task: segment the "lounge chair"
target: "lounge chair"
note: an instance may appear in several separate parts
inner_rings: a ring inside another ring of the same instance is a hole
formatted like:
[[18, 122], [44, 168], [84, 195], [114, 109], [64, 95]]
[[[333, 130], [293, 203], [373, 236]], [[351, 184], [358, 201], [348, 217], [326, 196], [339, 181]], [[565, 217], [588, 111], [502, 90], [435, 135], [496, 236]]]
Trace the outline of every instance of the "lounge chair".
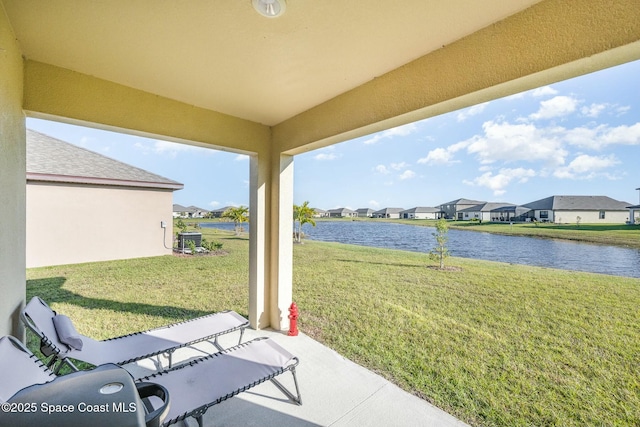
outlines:
[[233, 311], [225, 311], [158, 328], [100, 341], [77, 333], [70, 319], [53, 311], [42, 299], [36, 296], [21, 310], [21, 318], [28, 328], [41, 339], [41, 351], [47, 357], [52, 356], [47, 366], [51, 367], [60, 360], [56, 372], [64, 363], [77, 371], [77, 367], [70, 359], [78, 360], [96, 366], [108, 363], [122, 365], [162, 354], [168, 355], [169, 367], [172, 367], [172, 354], [176, 349], [212, 339], [217, 350], [223, 350], [218, 341], [219, 336], [240, 330], [240, 337], [238, 343], [241, 343], [244, 331], [249, 325], [249, 321]]
[[[268, 380], [272, 381], [290, 400], [297, 404], [302, 404], [295, 371], [298, 359], [269, 338], [258, 338], [217, 353], [194, 360], [186, 364], [138, 379], [136, 383], [154, 391], [146, 393], [144, 401], [148, 412], [158, 419], [157, 413], [161, 412], [164, 419], [160, 425], [167, 426], [190, 417], [196, 418], [198, 425], [202, 427], [202, 416], [211, 407]], [[13, 402], [18, 394], [10, 395], [17, 389], [33, 382], [46, 382], [52, 377], [52, 373], [40, 363], [22, 361], [18, 364], [13, 358], [0, 351], [0, 398]], [[296, 394], [292, 393], [274, 378], [288, 370], [292, 373]], [[16, 379], [8, 371], [17, 369], [27, 371]], [[57, 378], [64, 378], [78, 374], [87, 374], [105, 368], [101, 366], [91, 371], [84, 371]], [[27, 394], [22, 402], [40, 402]], [[22, 351], [34, 357], [24, 346]], [[4, 375], [9, 375], [9, 380], [3, 379]], [[53, 425], [43, 422], [37, 425]], [[164, 394], [156, 390], [165, 390]], [[91, 427], [98, 427], [93, 422]], [[3, 343], [0, 339], [0, 350]], [[115, 368], [125, 372], [123, 368]], [[67, 400], [67, 404], [75, 402]], [[0, 425], [8, 425], [1, 421]], [[76, 424], [63, 424], [69, 426]], [[112, 425], [124, 425], [116, 423]]]
[[[169, 395], [166, 389], [159, 385], [141, 382], [135, 383], [130, 374], [122, 368], [114, 364], [103, 365], [91, 371], [82, 371], [58, 377], [50, 370], [18, 340], [11, 336], [0, 337], [0, 403], [2, 407], [0, 414], [0, 425], [4, 426], [97, 427], [107, 426], [136, 427], [159, 427], [166, 417], [169, 406]], [[157, 410], [148, 405], [152, 399], [156, 402]]]
[[[159, 384], [168, 390], [171, 397], [171, 404], [163, 426], [167, 426], [193, 416], [202, 427], [202, 417], [207, 409], [255, 386], [269, 380], [290, 400], [298, 405], [302, 404], [295, 368], [300, 361], [270, 338], [258, 338], [242, 344], [179, 366], [138, 379], [137, 381]], [[288, 371], [292, 373], [295, 390], [294, 395], [274, 377]]]

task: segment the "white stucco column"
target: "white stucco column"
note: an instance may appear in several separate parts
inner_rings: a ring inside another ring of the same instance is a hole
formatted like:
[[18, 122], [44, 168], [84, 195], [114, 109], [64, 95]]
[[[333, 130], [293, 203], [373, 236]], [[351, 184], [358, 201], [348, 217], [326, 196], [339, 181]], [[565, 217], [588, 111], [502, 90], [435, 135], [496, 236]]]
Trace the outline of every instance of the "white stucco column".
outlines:
[[277, 330], [285, 330], [289, 328], [288, 309], [292, 301], [293, 245], [293, 177], [294, 163], [293, 156], [275, 154], [276, 157], [272, 163], [273, 171], [272, 179], [271, 238], [270, 305], [270, 326]]
[[252, 327], [257, 329], [269, 326], [268, 307], [268, 272], [269, 258], [268, 235], [268, 191], [270, 175], [270, 162], [262, 156], [252, 155], [250, 159], [250, 224], [249, 229], [250, 241], [249, 264], [249, 320]]
[[23, 88], [23, 64], [22, 55], [3, 9], [0, 4], [0, 201], [0, 336], [11, 334], [22, 339], [23, 329], [19, 319], [19, 313], [24, 303], [26, 290], [26, 135], [24, 114], [22, 110]]
[[259, 328], [271, 327], [277, 330], [285, 330], [289, 327], [288, 308], [292, 300], [292, 235], [293, 231], [292, 218], [293, 194], [293, 156], [275, 154], [272, 156], [259, 154], [251, 156], [250, 167], [250, 230], [249, 319], [252, 327]]

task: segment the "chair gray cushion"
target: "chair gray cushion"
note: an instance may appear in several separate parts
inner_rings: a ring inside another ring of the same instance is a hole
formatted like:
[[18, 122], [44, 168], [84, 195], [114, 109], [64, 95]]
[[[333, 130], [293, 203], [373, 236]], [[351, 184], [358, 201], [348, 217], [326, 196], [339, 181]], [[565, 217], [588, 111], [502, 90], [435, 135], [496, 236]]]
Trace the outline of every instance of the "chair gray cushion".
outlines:
[[76, 350], [82, 350], [83, 342], [80, 334], [76, 330], [71, 320], [67, 316], [58, 314], [53, 317], [53, 321], [56, 331], [58, 337], [61, 342]]

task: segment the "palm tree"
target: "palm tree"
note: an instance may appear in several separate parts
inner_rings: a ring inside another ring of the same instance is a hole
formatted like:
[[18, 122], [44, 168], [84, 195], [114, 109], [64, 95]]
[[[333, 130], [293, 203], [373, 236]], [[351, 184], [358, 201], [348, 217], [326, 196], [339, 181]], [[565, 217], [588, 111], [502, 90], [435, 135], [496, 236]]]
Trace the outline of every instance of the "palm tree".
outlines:
[[309, 223], [315, 227], [316, 223], [313, 219], [313, 216], [315, 212], [313, 208], [309, 207], [309, 202], [305, 201], [302, 205], [299, 206], [294, 204], [293, 208], [294, 230], [294, 238], [296, 242], [301, 243], [302, 229], [302, 224]]
[[232, 207], [226, 210], [221, 216], [223, 218], [234, 222], [235, 235], [240, 235], [242, 228], [242, 223], [249, 222], [248, 212], [249, 208], [244, 206], [238, 207]]

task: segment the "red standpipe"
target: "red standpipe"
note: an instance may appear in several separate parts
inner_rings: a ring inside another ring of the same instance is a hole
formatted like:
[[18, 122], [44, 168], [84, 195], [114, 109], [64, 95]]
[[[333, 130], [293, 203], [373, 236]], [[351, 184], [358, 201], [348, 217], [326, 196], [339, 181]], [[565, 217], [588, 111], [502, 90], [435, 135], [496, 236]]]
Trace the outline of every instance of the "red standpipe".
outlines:
[[291, 306], [289, 307], [289, 311], [290, 313], [288, 317], [290, 320], [290, 328], [288, 334], [290, 336], [297, 336], [299, 332], [297, 328], [298, 310], [297, 306], [295, 302], [292, 302]]

